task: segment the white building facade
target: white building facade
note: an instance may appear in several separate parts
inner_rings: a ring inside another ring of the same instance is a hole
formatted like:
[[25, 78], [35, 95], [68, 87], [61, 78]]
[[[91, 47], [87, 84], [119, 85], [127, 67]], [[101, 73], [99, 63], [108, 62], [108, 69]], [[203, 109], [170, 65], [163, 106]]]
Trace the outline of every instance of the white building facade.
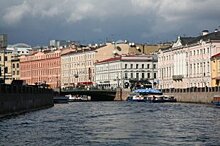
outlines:
[[211, 66], [210, 57], [220, 52], [220, 32], [217, 31], [212, 33], [203, 33], [203, 35], [196, 37], [178, 37], [177, 41], [173, 45], [171, 48], [161, 49], [158, 53], [158, 68], [159, 88], [162, 89], [180, 88], [203, 87], [211, 87]]
[[124, 88], [125, 86], [130, 84], [130, 81], [135, 79], [137, 81], [143, 80], [147, 80], [152, 83], [152, 85], [157, 82], [157, 56], [155, 55], [123, 55], [125, 56], [120, 56], [101, 61], [96, 63], [95, 66], [95, 81], [97, 85], [102, 87], [105, 88], [113, 88], [120, 87]]

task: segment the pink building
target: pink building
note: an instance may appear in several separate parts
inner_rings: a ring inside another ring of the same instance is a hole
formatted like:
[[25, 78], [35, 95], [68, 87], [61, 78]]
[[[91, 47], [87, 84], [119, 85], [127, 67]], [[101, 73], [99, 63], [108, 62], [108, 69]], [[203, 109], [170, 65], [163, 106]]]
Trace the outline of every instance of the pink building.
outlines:
[[159, 87], [160, 89], [177, 88], [203, 87], [208, 86], [206, 87], [211, 87], [211, 64], [210, 57], [220, 52], [220, 32], [216, 30], [215, 32], [209, 33], [206, 29], [201, 36], [195, 37], [178, 37], [177, 41], [173, 45], [172, 47], [164, 49], [159, 50], [158, 57], [158, 67]]
[[45, 83], [49, 85], [50, 87], [54, 89], [60, 87], [60, 50], [55, 50], [57, 51], [51, 51], [37, 52], [31, 55], [25, 56], [21, 56], [20, 59], [20, 76], [21, 80], [25, 80], [27, 83], [31, 85]]

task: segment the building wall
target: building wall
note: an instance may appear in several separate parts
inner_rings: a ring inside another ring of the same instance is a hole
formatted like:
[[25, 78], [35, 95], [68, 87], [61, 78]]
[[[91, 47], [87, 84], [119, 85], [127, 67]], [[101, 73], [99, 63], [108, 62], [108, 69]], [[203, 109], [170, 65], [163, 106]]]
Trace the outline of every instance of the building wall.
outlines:
[[35, 54], [27, 56], [21, 56], [20, 59], [20, 76], [22, 80], [26, 80], [27, 83], [31, 85], [33, 85], [36, 83], [47, 83], [50, 87], [54, 89], [59, 87], [60, 85], [60, 50], [56, 50], [58, 51], [44, 52], [39, 52]]
[[91, 84], [93, 81], [94, 83], [94, 76], [95, 70], [94, 72], [95, 55], [95, 51], [87, 48], [83, 48], [79, 49], [78, 47], [78, 51], [73, 51], [69, 53], [65, 53], [65, 54], [61, 56], [61, 88], [71, 86], [75, 87], [78, 84], [85, 84], [86, 86], [86, 83]]
[[18, 57], [19, 56], [15, 56], [13, 60], [12, 58], [12, 80], [19, 80], [20, 78], [20, 61]]
[[110, 43], [106, 43], [106, 45], [97, 49], [96, 48], [96, 53], [95, 55], [96, 61], [100, 61], [114, 57], [115, 55], [117, 56], [125, 54], [142, 54], [142, 51], [137, 49], [135, 45], [129, 45], [128, 43], [118, 44]]
[[[13, 60], [16, 56], [10, 52], [6, 52], [5, 51], [5, 55], [4, 54], [4, 53], [0, 53], [0, 64], [1, 72], [0, 79], [2, 79], [3, 81], [4, 75], [4, 61], [5, 61], [5, 81], [6, 84], [10, 84], [11, 83], [13, 79], [12, 75], [13, 73], [12, 62]], [[4, 60], [4, 55], [5, 57], [5, 60]]]
[[212, 56], [220, 52], [220, 41], [201, 41], [196, 44], [194, 44], [187, 46], [181, 46], [175, 47], [165, 50], [160, 50], [159, 54], [158, 55], [158, 59], [159, 79], [160, 89], [173, 88], [179, 88], [200, 87], [204, 87], [206, 86], [211, 87], [211, 64], [210, 60], [211, 56]]
[[131, 79], [139, 79], [137, 80], [144, 79], [148, 79], [152, 84], [157, 81], [157, 60], [153, 60], [153, 55], [147, 55], [149, 56], [143, 55], [133, 55], [135, 56], [125, 57], [127, 56], [118, 57], [96, 63], [95, 68], [96, 74], [95, 72], [96, 78], [96, 80], [95, 80], [97, 84], [106, 87], [111, 87], [115, 88], [119, 86], [120, 87], [124, 87], [125, 83], [129, 83], [130, 78]]
[[213, 87], [220, 86], [220, 57], [218, 56], [214, 57], [211, 59], [211, 86]]

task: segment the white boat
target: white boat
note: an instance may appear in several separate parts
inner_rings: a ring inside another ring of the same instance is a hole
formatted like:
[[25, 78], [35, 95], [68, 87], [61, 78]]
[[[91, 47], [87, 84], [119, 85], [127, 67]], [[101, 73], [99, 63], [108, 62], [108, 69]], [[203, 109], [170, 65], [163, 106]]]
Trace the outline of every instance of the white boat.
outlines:
[[69, 94], [64, 96], [67, 97], [69, 102], [77, 102], [86, 101], [90, 101], [91, 100], [91, 96], [84, 95], [78, 96], [80, 95], [73, 95]]

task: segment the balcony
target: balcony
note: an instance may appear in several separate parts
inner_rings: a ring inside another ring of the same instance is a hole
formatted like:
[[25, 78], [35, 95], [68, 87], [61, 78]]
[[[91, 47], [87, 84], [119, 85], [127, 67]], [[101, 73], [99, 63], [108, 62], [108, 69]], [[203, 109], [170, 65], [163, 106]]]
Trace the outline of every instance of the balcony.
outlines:
[[174, 80], [181, 80], [185, 77], [182, 75], [173, 75], [172, 78]]

